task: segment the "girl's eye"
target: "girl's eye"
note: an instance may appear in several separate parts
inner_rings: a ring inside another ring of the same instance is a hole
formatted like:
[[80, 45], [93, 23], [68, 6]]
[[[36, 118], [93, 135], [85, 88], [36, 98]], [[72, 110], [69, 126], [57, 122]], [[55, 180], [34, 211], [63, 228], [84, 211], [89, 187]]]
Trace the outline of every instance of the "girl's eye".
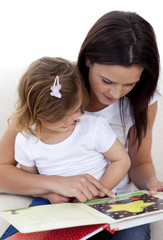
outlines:
[[74, 112], [77, 113], [81, 110], [79, 109]]
[[81, 112], [81, 106], [74, 112], [75, 113]]

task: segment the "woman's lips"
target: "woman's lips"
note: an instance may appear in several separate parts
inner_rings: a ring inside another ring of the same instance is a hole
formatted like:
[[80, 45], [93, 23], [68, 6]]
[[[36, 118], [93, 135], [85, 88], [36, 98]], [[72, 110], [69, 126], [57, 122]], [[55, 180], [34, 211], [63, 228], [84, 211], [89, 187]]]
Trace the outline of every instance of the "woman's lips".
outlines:
[[113, 102], [117, 101], [117, 99], [111, 98], [105, 95], [104, 96], [109, 102]]
[[72, 125], [68, 125], [66, 126], [62, 126], [62, 128], [68, 128]]

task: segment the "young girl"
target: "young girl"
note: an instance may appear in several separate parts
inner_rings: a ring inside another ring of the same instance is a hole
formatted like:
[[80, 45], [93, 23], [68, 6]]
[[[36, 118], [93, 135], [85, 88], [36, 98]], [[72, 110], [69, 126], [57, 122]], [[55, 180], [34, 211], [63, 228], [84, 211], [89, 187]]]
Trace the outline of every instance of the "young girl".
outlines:
[[[16, 138], [15, 147], [15, 160], [19, 162], [22, 169], [31, 173], [39, 173], [43, 175], [51, 175], [60, 176], [61, 181], [65, 181], [65, 185], [71, 176], [85, 174], [89, 174], [91, 178], [90, 183], [88, 180], [88, 185], [83, 188], [78, 195], [72, 195], [69, 197], [75, 197], [80, 201], [85, 201], [92, 198], [97, 195], [102, 196], [105, 194], [115, 198], [111, 191], [121, 180], [128, 171], [130, 164], [129, 156], [106, 121], [100, 117], [91, 116], [87, 114], [82, 115], [82, 112], [88, 101], [88, 97], [87, 92], [80, 78], [77, 67], [66, 60], [55, 58], [44, 57], [32, 63], [21, 79], [18, 88], [19, 98], [17, 106], [15, 111], [9, 120], [10, 125], [19, 132]], [[99, 180], [105, 187], [101, 194], [100, 184], [95, 179]], [[58, 186], [57, 192], [62, 194], [63, 190]]]

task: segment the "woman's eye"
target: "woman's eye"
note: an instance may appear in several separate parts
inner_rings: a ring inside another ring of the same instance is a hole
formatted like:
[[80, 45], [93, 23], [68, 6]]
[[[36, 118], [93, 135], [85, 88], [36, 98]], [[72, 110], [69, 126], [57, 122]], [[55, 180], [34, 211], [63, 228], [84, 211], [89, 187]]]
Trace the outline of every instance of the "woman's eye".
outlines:
[[107, 84], [110, 84], [113, 83], [104, 79], [102, 79], [103, 82]]
[[131, 84], [126, 84], [126, 86], [130, 86], [131, 87], [135, 85], [137, 83], [129, 83]]

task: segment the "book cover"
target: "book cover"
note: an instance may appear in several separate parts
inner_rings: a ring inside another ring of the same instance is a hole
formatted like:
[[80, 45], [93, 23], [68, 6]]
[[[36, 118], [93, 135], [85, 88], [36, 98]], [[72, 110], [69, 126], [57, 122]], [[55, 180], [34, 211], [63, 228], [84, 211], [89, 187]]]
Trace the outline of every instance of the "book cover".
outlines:
[[105, 229], [107, 229], [108, 225], [107, 224], [103, 225], [98, 224], [96, 225], [92, 225], [76, 227], [62, 229], [45, 231], [29, 233], [21, 233], [19, 232], [7, 238], [7, 240], [49, 240], [68, 240], [66, 239], [73, 240], [85, 240], [95, 235], [101, 231]]
[[88, 229], [96, 225], [97, 229], [101, 226], [108, 226], [108, 229], [115, 231], [139, 225], [156, 221], [163, 219], [163, 194], [161, 192], [154, 196], [150, 196], [147, 191], [140, 191], [134, 193], [119, 195], [116, 199], [106, 198], [94, 200], [84, 203], [67, 203], [46, 205], [13, 210], [7, 210], [0, 213], [1, 217], [2, 216], [21, 232], [24, 233], [36, 232], [52, 230], [56, 229], [55, 235], [56, 233], [61, 230], [61, 232], [70, 231], [68, 228], [76, 229], [78, 232], [78, 228], [84, 226]]

